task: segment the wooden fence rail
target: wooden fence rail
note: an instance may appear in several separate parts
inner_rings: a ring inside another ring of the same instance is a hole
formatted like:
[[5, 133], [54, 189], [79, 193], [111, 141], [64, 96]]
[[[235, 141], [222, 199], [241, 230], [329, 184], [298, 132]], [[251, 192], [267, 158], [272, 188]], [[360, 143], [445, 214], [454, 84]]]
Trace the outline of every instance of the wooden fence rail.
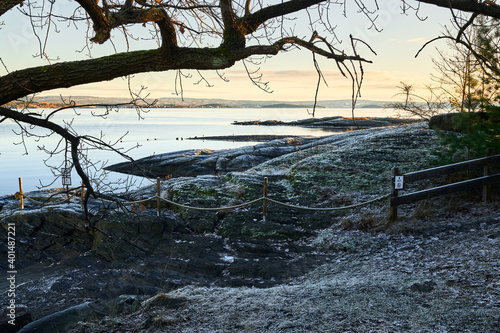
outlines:
[[[404, 174], [400, 173], [398, 168], [393, 168], [393, 181], [391, 187], [391, 194], [389, 214], [389, 222], [396, 220], [398, 215], [397, 208], [399, 205], [406, 204], [434, 197], [466, 190], [477, 187], [483, 187], [483, 201], [491, 201], [491, 184], [500, 183], [500, 173], [490, 175], [490, 166], [496, 164], [500, 164], [500, 154], [495, 156], [487, 157], [438, 167]], [[396, 186], [396, 177], [401, 176], [404, 184], [416, 181], [463, 171], [473, 170], [483, 167], [483, 176], [468, 180], [402, 195], [398, 195], [400, 190]]]

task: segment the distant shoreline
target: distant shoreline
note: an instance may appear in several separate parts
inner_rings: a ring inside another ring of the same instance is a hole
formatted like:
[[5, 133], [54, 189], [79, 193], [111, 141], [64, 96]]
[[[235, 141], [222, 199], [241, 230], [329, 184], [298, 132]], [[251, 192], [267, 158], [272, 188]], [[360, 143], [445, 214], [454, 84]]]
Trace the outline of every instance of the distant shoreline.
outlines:
[[[202, 108], [206, 109], [221, 108], [262, 108], [266, 109], [273, 108], [294, 109], [292, 108], [313, 109], [314, 101], [310, 100], [285, 101], [275, 100], [232, 100], [216, 98], [162, 98], [152, 99], [147, 100], [155, 105], [149, 106], [145, 104], [141, 107], [154, 109], [159, 108]], [[127, 104], [130, 103], [130, 98], [116, 97], [74, 96], [69, 97], [62, 100], [62, 96], [37, 96], [36, 100], [29, 101], [28, 108], [57, 108], [66, 107], [71, 103], [75, 103], [76, 107], [95, 108], [100, 108], [111, 105], [119, 105], [120, 108], [127, 109], [135, 107]], [[316, 103], [316, 109], [332, 108], [337, 109], [352, 109], [351, 99], [336, 99], [334, 100], [321, 100]], [[361, 109], [371, 108], [378, 109], [385, 108], [391, 101], [369, 100], [365, 100], [361, 99], [357, 101], [356, 108]], [[26, 101], [17, 101], [7, 104], [11, 107], [22, 108], [26, 107]]]

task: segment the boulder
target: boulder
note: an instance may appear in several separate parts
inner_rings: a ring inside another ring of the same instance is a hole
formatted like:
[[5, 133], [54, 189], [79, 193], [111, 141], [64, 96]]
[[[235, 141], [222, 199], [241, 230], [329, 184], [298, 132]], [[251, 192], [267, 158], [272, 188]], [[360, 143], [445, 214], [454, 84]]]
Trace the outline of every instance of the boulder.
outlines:
[[460, 124], [469, 121], [487, 121], [489, 118], [488, 113], [484, 112], [452, 112], [454, 113], [449, 113], [437, 115], [432, 117], [429, 122], [429, 128], [444, 131], [452, 131], [461, 132]]
[[460, 114], [456, 113], [447, 113], [445, 114], [441, 114], [431, 117], [430, 121], [429, 122], [429, 128], [444, 131], [454, 131], [453, 118]]
[[103, 317], [105, 314], [95, 310], [92, 306], [92, 302], [87, 302], [69, 308], [40, 319], [25, 326], [18, 332], [23, 333], [31, 333], [29, 332], [37, 333], [68, 332], [70, 328], [79, 322], [87, 319], [92, 316], [95, 317]]

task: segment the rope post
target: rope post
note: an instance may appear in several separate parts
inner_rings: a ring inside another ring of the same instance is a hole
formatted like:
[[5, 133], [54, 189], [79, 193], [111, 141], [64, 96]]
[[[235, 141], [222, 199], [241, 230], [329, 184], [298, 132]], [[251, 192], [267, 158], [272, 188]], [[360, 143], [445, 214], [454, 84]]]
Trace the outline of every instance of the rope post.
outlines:
[[160, 214], [160, 187], [161, 183], [160, 181], [160, 177], [157, 177], [157, 195], [156, 193], [157, 199], [157, 215], [159, 218]]
[[398, 196], [398, 191], [395, 187], [395, 177], [399, 175], [400, 175], [399, 169], [395, 166], [392, 171], [391, 191], [391, 195], [390, 200], [391, 198], [390, 205], [388, 219], [388, 224], [389, 224], [393, 222], [397, 219], [398, 215], [397, 206], [392, 204], [392, 198], [394, 198]]
[[67, 200], [68, 198], [67, 202], [68, 206], [70, 203], [70, 198], [69, 189], [69, 185], [66, 185]]
[[264, 179], [263, 200], [263, 222], [266, 222], [267, 210], [267, 201], [266, 201], [268, 189], [268, 179], [266, 176]]
[[20, 207], [22, 211], [24, 208], [24, 203], [23, 192], [22, 183], [22, 179], [23, 178], [19, 177], [19, 191]]
[[82, 210], [84, 210], [84, 206], [85, 190], [85, 185], [83, 180], [82, 180], [81, 197], [81, 206]]

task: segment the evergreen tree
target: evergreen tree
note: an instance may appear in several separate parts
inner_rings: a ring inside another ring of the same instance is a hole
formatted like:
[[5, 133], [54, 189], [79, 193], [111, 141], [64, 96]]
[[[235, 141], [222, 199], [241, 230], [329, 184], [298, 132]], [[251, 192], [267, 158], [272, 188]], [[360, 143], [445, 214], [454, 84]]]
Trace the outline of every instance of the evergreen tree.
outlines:
[[471, 43], [466, 46], [462, 44], [453, 44], [455, 52], [451, 56], [441, 53], [441, 61], [435, 61], [436, 66], [441, 75], [439, 81], [449, 96], [449, 100], [452, 107], [457, 113], [453, 118], [453, 126], [456, 132], [438, 132], [442, 143], [442, 149], [436, 153], [440, 164], [481, 157], [490, 154], [500, 154], [500, 107], [497, 103], [500, 99], [500, 72], [498, 63], [500, 56], [499, 50], [500, 38], [499, 20], [480, 18], [464, 32]]

